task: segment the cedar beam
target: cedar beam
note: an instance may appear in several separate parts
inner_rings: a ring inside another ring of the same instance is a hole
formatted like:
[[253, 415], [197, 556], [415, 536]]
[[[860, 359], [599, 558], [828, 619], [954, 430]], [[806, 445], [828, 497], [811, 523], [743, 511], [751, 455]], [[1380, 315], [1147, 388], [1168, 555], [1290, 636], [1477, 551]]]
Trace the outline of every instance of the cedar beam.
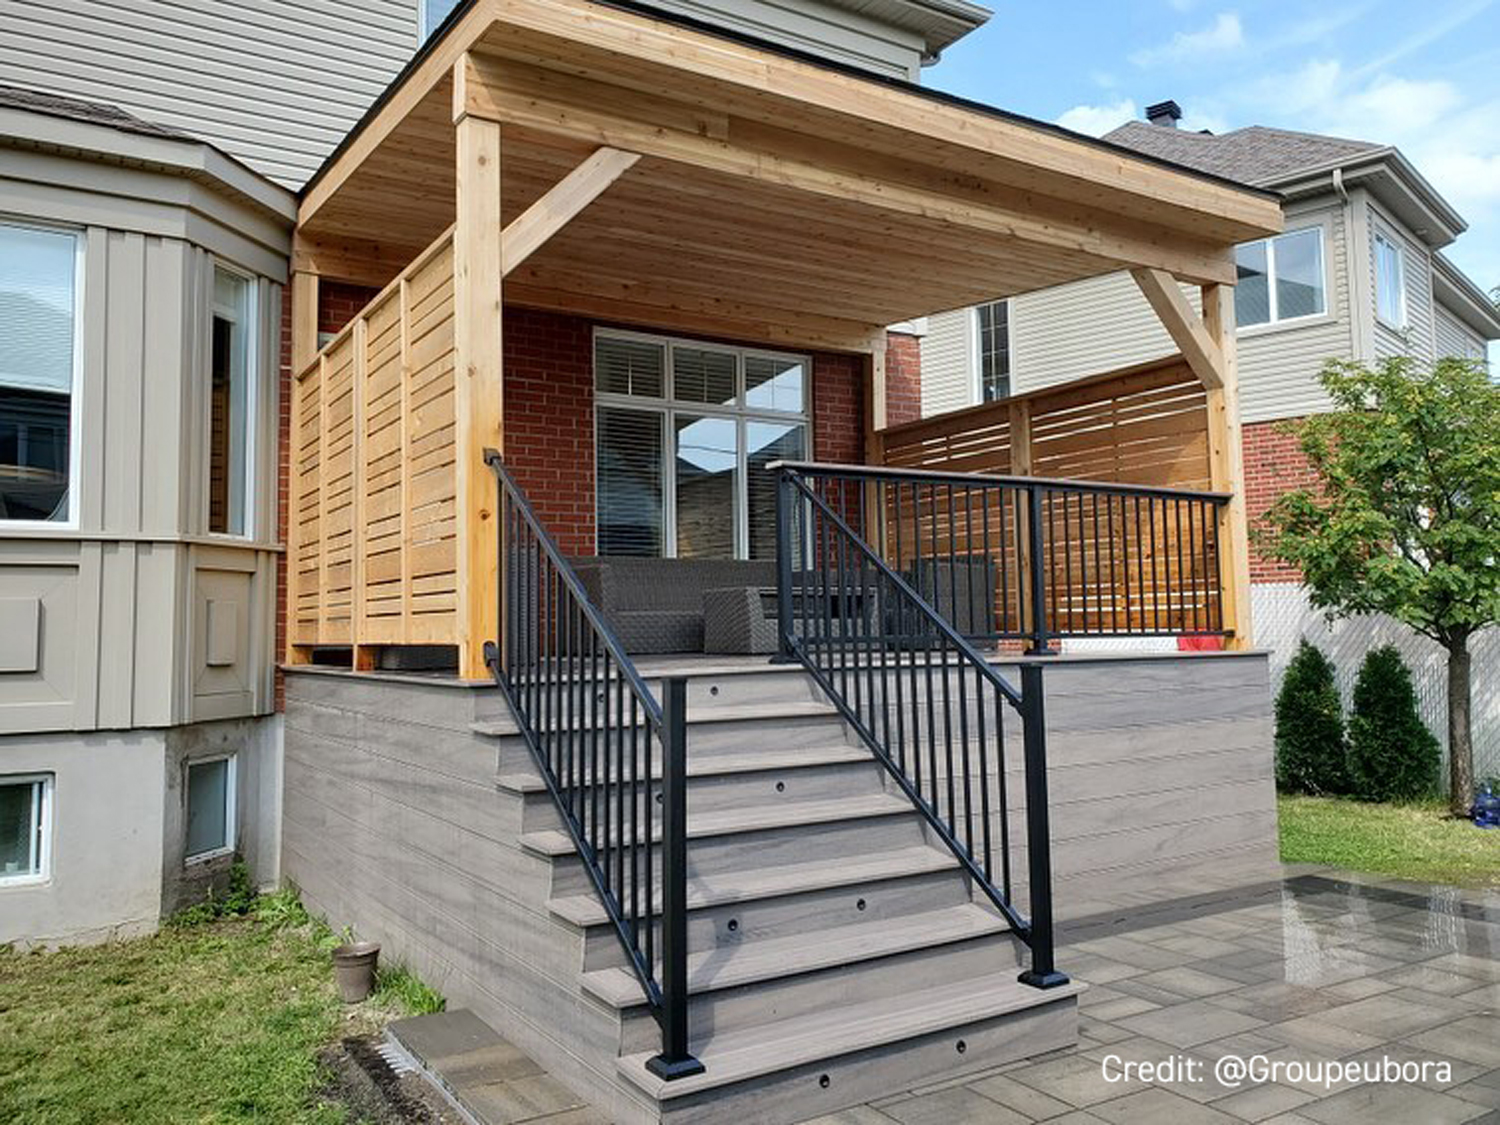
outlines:
[[1236, 356], [1234, 292], [1231, 286], [1213, 285], [1201, 289], [1205, 329], [1214, 341], [1222, 362], [1220, 384], [1208, 387], [1207, 396], [1210, 477], [1212, 490], [1231, 493], [1231, 500], [1220, 508], [1218, 521], [1222, 609], [1225, 628], [1232, 630], [1229, 647], [1242, 650], [1252, 646], [1248, 528]]
[[505, 227], [502, 235], [504, 271], [507, 275], [560, 230], [640, 159], [638, 154], [604, 146], [598, 149]]
[[319, 274], [298, 269], [292, 276], [292, 374], [296, 376], [306, 369], [320, 350], [318, 344]]
[[[465, 680], [486, 678], [483, 643], [500, 636], [499, 605], [498, 489], [492, 473], [482, 458], [486, 446], [503, 451], [501, 163], [501, 125], [497, 122], [459, 112], [455, 126], [457, 162], [457, 217], [454, 234], [455, 436], [456, 511], [459, 538], [457, 558], [459, 673]], [[464, 59], [455, 66], [455, 90], [463, 89]]]
[[1221, 386], [1224, 355], [1221, 343], [1210, 332], [1183, 295], [1177, 281], [1169, 274], [1159, 269], [1137, 268], [1131, 271], [1133, 278], [1189, 365], [1206, 387], [1211, 390]]

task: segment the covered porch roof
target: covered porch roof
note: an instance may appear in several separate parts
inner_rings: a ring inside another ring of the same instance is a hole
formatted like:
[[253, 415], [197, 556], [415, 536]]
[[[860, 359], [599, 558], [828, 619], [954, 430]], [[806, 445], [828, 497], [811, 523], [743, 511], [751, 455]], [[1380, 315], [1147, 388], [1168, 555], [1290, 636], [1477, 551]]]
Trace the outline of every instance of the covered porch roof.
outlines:
[[814, 346], [863, 349], [875, 326], [1121, 269], [1156, 269], [1198, 284], [1233, 283], [1232, 245], [1281, 229], [1276, 198], [1050, 127], [632, 5], [591, 0], [469, 0], [415, 60], [303, 191], [295, 270], [374, 285], [383, 285], [456, 221], [456, 122], [473, 115], [501, 125], [501, 221], [508, 226], [603, 145], [639, 156], [610, 185], [503, 272], [506, 302], [652, 326]]

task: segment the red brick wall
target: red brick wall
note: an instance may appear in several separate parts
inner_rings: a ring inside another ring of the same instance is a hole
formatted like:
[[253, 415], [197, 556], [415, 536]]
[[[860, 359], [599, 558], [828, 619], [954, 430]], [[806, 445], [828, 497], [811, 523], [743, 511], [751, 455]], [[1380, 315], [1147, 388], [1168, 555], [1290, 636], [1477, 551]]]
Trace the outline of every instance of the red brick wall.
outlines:
[[595, 547], [594, 496], [594, 453], [591, 321], [575, 317], [506, 306], [503, 316], [505, 456], [520, 484], [566, 555], [593, 555]]
[[813, 355], [813, 460], [834, 463], [861, 463], [864, 458], [863, 362], [860, 357], [842, 354], [822, 353]]
[[323, 281], [319, 287], [318, 333], [334, 334], [340, 330], [378, 294], [379, 290], [368, 287], [332, 281]]
[[921, 418], [920, 351], [920, 339], [912, 334], [889, 333], [887, 337], [886, 371], [887, 393], [887, 425], [896, 425]]
[[[1253, 534], [1265, 512], [1280, 495], [1293, 489], [1315, 486], [1317, 478], [1299, 447], [1297, 437], [1284, 431], [1285, 422], [1246, 424], [1243, 428], [1243, 443], [1247, 517]], [[1299, 581], [1301, 576], [1297, 569], [1257, 551], [1252, 540], [1250, 563], [1252, 582]]]

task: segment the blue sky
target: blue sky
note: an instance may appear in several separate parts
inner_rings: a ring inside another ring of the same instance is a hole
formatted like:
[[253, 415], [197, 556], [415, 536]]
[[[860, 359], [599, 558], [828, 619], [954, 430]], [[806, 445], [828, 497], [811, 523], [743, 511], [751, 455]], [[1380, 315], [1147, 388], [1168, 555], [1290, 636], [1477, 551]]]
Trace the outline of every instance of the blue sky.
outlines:
[[1274, 2], [1222, 4], [1206, 0], [1144, 0], [1041, 4], [988, 0], [995, 13], [989, 23], [948, 50], [938, 64], [924, 71], [924, 84], [1097, 135], [1140, 113], [1145, 105], [1172, 97], [1185, 109], [1184, 127], [1220, 132], [1254, 123], [1330, 134], [1398, 146], [1469, 223], [1469, 229], [1445, 252], [1487, 291], [1500, 284], [1500, 0], [1429, 0], [1419, 3], [1372, 0], [1321, 4]]

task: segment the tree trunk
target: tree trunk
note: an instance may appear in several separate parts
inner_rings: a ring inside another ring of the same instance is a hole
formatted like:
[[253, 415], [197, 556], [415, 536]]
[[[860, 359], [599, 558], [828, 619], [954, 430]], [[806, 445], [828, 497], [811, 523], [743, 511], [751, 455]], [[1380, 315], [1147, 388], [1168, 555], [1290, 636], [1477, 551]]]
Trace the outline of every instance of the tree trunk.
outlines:
[[1457, 816], [1468, 816], [1474, 790], [1471, 717], [1471, 659], [1466, 637], [1457, 641], [1449, 648], [1447, 665], [1450, 802], [1450, 810]]

